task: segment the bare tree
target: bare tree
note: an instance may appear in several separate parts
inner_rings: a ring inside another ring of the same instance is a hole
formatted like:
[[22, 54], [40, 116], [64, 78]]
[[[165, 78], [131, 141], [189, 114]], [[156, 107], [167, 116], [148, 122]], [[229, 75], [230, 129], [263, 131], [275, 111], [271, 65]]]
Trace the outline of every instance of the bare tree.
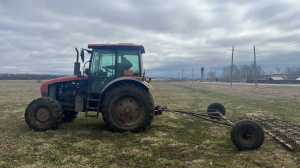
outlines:
[[209, 81], [216, 81], [216, 76], [215, 72], [211, 71], [208, 72], [208, 77]]
[[286, 68], [285, 73], [289, 74], [288, 75], [288, 79], [289, 79], [293, 80], [298, 78], [299, 76], [300, 78], [300, 66], [296, 67], [295, 65], [294, 67], [290, 67]]
[[223, 81], [229, 82], [230, 81], [230, 77], [231, 73], [230, 75], [231, 69], [230, 70], [231, 66], [227, 67], [224, 67], [222, 73], [223, 77]]
[[281, 68], [280, 67], [276, 67], [275, 70], [276, 73], [280, 73], [281, 72]]
[[[238, 82], [244, 82], [247, 80], [254, 80], [255, 72], [255, 66], [253, 62], [251, 65], [242, 65], [240, 68], [240, 69], [235, 65], [233, 63], [233, 71], [232, 75], [233, 81]], [[229, 67], [224, 67], [223, 70], [222, 74], [223, 76], [223, 81], [227, 81], [226, 82], [230, 81], [231, 70], [231, 66], [227, 66]], [[260, 75], [265, 73], [264, 72], [259, 64], [256, 68], [257, 76], [262, 76]]]

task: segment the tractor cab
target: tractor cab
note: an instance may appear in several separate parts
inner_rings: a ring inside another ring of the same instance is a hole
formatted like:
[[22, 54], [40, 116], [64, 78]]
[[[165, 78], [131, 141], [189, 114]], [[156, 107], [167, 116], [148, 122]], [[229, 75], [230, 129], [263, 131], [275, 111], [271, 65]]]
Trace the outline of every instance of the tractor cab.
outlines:
[[[106, 86], [115, 79], [124, 77], [128, 78], [137, 79], [141, 79], [143, 75], [142, 58], [142, 54], [145, 53], [144, 47], [142, 45], [126, 44], [89, 44], [87, 48], [92, 49], [88, 73], [89, 79], [89, 84], [88, 89], [89, 87], [89, 93], [94, 94], [100, 94], [103, 89]], [[84, 58], [84, 54], [81, 54], [81, 57]]]

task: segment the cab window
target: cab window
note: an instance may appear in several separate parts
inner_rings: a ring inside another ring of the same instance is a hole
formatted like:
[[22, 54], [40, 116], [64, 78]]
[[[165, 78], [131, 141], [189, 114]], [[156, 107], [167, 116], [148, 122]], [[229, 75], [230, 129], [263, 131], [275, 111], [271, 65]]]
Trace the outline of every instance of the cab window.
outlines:
[[100, 76], [105, 77], [114, 76], [115, 72], [115, 52], [110, 50], [95, 50], [93, 56], [92, 60], [91, 73], [96, 76]]
[[117, 68], [117, 77], [128, 76], [140, 76], [140, 67], [139, 52], [137, 51], [130, 51], [124, 50], [120, 50], [118, 51]]

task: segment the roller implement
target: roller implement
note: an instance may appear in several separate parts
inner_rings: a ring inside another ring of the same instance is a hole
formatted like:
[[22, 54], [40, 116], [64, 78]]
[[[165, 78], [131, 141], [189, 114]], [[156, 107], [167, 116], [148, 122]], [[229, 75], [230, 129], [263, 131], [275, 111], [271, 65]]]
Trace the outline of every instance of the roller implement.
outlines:
[[[44, 131], [57, 128], [61, 123], [73, 121], [77, 116], [78, 112], [84, 112], [86, 117], [93, 117], [98, 118], [101, 114], [109, 130], [119, 132], [140, 132], [146, 130], [150, 125], [155, 115], [160, 115], [163, 111], [189, 114], [202, 119], [230, 126], [232, 127], [231, 138], [234, 145], [243, 150], [256, 149], [260, 147], [264, 140], [264, 133], [259, 125], [255, 122], [251, 120], [241, 120], [235, 124], [225, 117], [225, 109], [223, 105], [218, 103], [211, 104], [206, 111], [194, 113], [195, 112], [173, 111], [155, 105], [150, 91], [153, 87], [149, 84], [151, 79], [146, 80], [142, 62], [142, 56], [145, 52], [143, 45], [139, 45], [124, 43], [119, 44], [89, 44], [87, 49], [83, 49], [79, 52], [76, 47], [77, 58], [74, 64], [74, 75], [54, 79], [43, 82], [40, 89], [42, 97], [32, 101], [25, 110], [25, 120], [29, 127], [36, 131]], [[85, 53], [90, 54], [90, 59], [84, 63], [83, 69], [83, 73], [81, 73], [79, 59], [84, 62], [85, 57]]]

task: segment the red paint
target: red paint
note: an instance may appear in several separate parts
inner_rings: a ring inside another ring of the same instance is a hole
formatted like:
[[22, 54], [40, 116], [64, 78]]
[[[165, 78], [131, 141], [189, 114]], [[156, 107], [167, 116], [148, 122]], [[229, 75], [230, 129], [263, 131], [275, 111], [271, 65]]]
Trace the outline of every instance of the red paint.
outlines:
[[117, 44], [88, 44], [88, 48], [98, 47], [102, 47], [117, 46], [122, 46], [127, 47], [125, 46], [132, 47], [143, 47], [143, 45], [137, 45], [129, 43], [121, 43]]
[[130, 76], [128, 75], [133, 75], [133, 70], [124, 70], [124, 75]]
[[141, 77], [127, 76], [125, 77], [120, 77], [123, 78], [128, 78], [135, 79], [141, 81], [146, 81], [146, 78]]
[[88, 48], [105, 48], [107, 49], [111, 47], [112, 48], [125, 47], [125, 48], [127, 47], [132, 48], [137, 47], [135, 48], [140, 48], [142, 53], [145, 53], [145, 49], [144, 49], [143, 45], [137, 45], [129, 43], [121, 43], [117, 44], [90, 44], [89, 43]]
[[[62, 77], [49, 80], [46, 81], [42, 83], [41, 87], [40, 88], [41, 93], [48, 93], [48, 86], [52, 84], [57, 83], [72, 81], [78, 81], [83, 80], [83, 77], [73, 76], [65, 76], [67, 77]], [[84, 79], [88, 79], [88, 76], [86, 75], [85, 74]]]
[[[78, 81], [83, 80], [83, 77], [73, 76], [65, 76], [67, 77], [62, 77], [49, 80], [46, 81], [42, 83], [42, 84], [40, 88], [40, 92], [41, 90], [42, 95], [48, 95], [48, 86], [55, 83], [69, 82], [74, 81]], [[128, 77], [120, 77], [123, 78], [128, 78], [135, 79], [141, 81], [146, 81], [146, 79], [142, 77], [126, 76]], [[84, 80], [87, 80], [88, 78], [88, 77], [86, 74], [84, 77]]]

